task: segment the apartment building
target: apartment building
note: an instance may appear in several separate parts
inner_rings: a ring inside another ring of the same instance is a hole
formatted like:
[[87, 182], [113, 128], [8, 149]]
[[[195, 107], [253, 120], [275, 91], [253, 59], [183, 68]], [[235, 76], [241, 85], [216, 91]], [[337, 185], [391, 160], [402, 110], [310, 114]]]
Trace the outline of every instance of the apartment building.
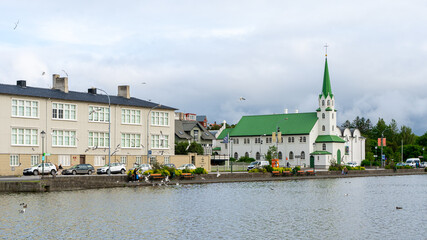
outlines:
[[1, 138], [0, 151], [0, 175], [21, 175], [23, 169], [42, 162], [42, 160], [66, 167], [81, 163], [91, 163], [95, 168], [108, 164], [109, 158], [111, 162], [121, 162], [126, 164], [129, 169], [135, 163], [142, 163], [151, 162], [161, 158], [162, 162], [168, 162], [170, 156], [174, 155], [174, 116], [175, 108], [131, 97], [129, 86], [118, 86], [118, 92], [116, 96], [106, 94], [103, 89], [91, 88], [86, 92], [68, 91], [68, 78], [53, 74], [53, 85], [52, 89], [31, 87], [27, 86], [26, 81], [19, 80], [16, 85], [0, 84], [0, 134]]

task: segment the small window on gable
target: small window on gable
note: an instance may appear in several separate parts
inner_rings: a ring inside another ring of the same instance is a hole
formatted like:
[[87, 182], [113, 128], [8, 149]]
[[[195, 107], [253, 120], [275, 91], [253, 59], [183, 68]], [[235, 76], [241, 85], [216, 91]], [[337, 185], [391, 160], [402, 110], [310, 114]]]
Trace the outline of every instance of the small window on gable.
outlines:
[[325, 131], [325, 126], [323, 124], [322, 129], [322, 131]]
[[322, 119], [325, 119], [325, 113], [322, 113]]
[[330, 100], [327, 100], [327, 106], [330, 106]]
[[322, 106], [326, 105], [325, 104], [325, 101], [323, 99], [322, 101]]
[[324, 142], [322, 145], [322, 150], [325, 151], [326, 151], [326, 144]]

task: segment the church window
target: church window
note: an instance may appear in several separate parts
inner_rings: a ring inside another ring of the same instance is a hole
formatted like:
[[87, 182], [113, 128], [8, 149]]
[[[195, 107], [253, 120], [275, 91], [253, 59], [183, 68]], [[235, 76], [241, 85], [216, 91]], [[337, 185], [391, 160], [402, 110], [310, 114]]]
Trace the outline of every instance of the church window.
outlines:
[[294, 142], [294, 137], [290, 138], [292, 139], [292, 142]]
[[288, 142], [291, 143], [291, 137], [288, 137]]
[[279, 159], [281, 160], [283, 158], [282, 153], [283, 152], [279, 151], [278, 156]]
[[238, 157], [238, 153], [236, 151], [234, 154], [234, 157], [237, 161]]
[[322, 129], [322, 131], [325, 131], [325, 126], [323, 124]]
[[250, 144], [250, 138], [248, 138], [247, 141], [248, 144]]
[[260, 160], [260, 153], [258, 151], [256, 154], [256, 160]]
[[294, 155], [292, 151], [289, 153], [289, 159], [294, 159]]
[[325, 119], [325, 113], [322, 113], [322, 119]]
[[303, 140], [303, 142], [306, 142], [306, 137], [304, 135]]
[[301, 153], [301, 159], [305, 159], [305, 152], [303, 150]]
[[247, 152], [245, 152], [245, 157], [248, 158], [249, 157], [249, 153]]
[[323, 99], [322, 101], [322, 106], [326, 105], [325, 104], [325, 101]]
[[332, 113], [332, 119], [334, 119], [334, 113]]
[[327, 100], [327, 106], [330, 106], [330, 100]]
[[326, 151], [326, 144], [324, 142], [322, 145], [322, 150], [325, 151]]
[[300, 137], [300, 144], [302, 141], [302, 137]]

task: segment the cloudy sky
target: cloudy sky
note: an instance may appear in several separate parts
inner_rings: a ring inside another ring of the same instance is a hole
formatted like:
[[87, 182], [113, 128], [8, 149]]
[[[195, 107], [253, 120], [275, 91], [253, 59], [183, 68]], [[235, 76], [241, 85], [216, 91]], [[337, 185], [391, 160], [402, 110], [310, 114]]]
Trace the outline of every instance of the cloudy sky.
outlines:
[[244, 115], [283, 113], [285, 108], [292, 112], [313, 112], [317, 107], [317, 98], [321, 90], [324, 66], [325, 42], [328, 46], [328, 61], [332, 87], [338, 110], [338, 124], [359, 116], [371, 119], [375, 124], [380, 116], [388, 123], [394, 118], [400, 125], [408, 125], [419, 136], [427, 131], [427, 1], [338, 1], [234, 0], [198, 1], [180, 0], [68, 1], [29, 1], [3, 0], [0, 4], [0, 83], [15, 84], [18, 79], [27, 80], [27, 85], [46, 88], [52, 85], [52, 74], [69, 75], [69, 90], [86, 92], [89, 87], [103, 88], [112, 95], [117, 95], [117, 85], [130, 85], [132, 96], [174, 107], [180, 111], [206, 115], [209, 121], [236, 123]]

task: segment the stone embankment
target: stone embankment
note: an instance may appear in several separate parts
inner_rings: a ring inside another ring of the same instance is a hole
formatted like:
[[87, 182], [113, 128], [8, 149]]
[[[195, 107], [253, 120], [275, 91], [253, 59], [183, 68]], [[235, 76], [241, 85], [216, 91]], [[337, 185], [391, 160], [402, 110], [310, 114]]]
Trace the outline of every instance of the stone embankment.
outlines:
[[[42, 179], [32, 180], [26, 180], [24, 176], [21, 179], [12, 181], [0, 181], [0, 192], [37, 192], [60, 191], [66, 191], [88, 189], [108, 188], [119, 187], [128, 187], [149, 186], [161, 182], [157, 180], [152, 183], [146, 183], [145, 181], [135, 182], [129, 182], [127, 176], [123, 175], [113, 175], [109, 176], [103, 175], [93, 175], [89, 176], [55, 177], [50, 176], [46, 176]], [[192, 179], [174, 179], [168, 184], [200, 184], [215, 183], [238, 182], [265, 181], [277, 181], [296, 180], [313, 179], [336, 178], [361, 177], [383, 176], [414, 175], [427, 174], [424, 169], [398, 169], [397, 171], [391, 170], [377, 169], [379, 170], [349, 171], [348, 175], [343, 175], [338, 171], [317, 171], [315, 176], [274, 176], [270, 173], [248, 173], [244, 172], [230, 173], [220, 173], [220, 176], [213, 174], [197, 175]]]

